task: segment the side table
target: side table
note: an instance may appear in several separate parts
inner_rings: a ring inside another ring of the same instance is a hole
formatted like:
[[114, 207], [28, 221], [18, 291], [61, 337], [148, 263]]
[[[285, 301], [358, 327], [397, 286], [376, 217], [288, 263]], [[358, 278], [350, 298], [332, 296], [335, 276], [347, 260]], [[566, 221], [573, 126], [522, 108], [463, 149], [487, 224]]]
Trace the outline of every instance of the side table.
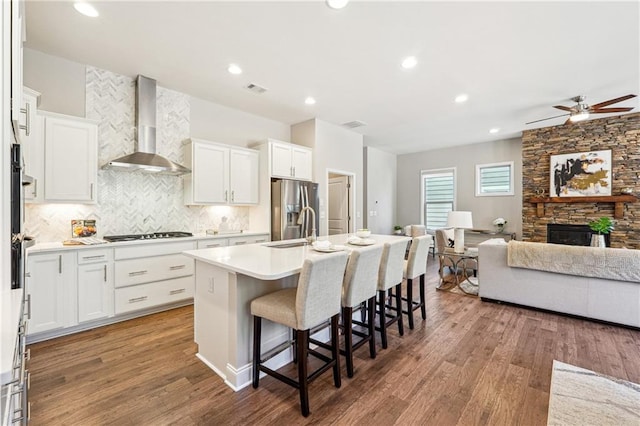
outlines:
[[[478, 249], [467, 249], [462, 253], [457, 253], [448, 248], [443, 251], [435, 252], [440, 260], [440, 283], [437, 289], [442, 290], [448, 290], [452, 287], [452, 283], [460, 289], [463, 293], [478, 296], [478, 282], [477, 277], [469, 274], [465, 263], [469, 260], [474, 260], [478, 262]], [[445, 258], [449, 260], [451, 265], [450, 268], [454, 279], [450, 282], [445, 279], [443, 271], [445, 262], [442, 262]]]

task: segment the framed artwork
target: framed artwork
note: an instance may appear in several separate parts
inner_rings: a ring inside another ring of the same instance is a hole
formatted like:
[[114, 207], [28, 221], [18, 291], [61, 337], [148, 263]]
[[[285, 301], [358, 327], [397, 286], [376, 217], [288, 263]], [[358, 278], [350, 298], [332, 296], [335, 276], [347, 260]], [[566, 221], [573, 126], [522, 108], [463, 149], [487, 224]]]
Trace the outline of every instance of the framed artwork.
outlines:
[[550, 155], [550, 197], [572, 197], [611, 196], [611, 174], [612, 170], [611, 155], [611, 150], [604, 150], [600, 151], [580, 152], [575, 153], [555, 155]]

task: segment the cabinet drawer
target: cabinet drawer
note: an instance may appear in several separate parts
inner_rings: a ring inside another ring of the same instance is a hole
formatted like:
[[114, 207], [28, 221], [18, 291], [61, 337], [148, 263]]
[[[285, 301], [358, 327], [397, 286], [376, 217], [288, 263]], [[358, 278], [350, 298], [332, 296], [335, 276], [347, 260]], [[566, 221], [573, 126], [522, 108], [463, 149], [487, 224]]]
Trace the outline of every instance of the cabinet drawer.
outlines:
[[229, 238], [229, 246], [251, 244], [267, 242], [269, 241], [269, 237], [265, 234], [266, 235], [259, 235], [240, 237]]
[[89, 250], [78, 250], [78, 258], [77, 260], [78, 264], [83, 264], [101, 262], [105, 262], [111, 260], [111, 249], [93, 249]]
[[153, 241], [146, 241], [138, 245], [115, 248], [114, 251], [114, 256], [115, 260], [127, 259], [174, 254], [180, 253], [184, 251], [192, 250], [196, 248], [195, 241], [172, 242], [164, 243]]
[[194, 260], [187, 257], [181, 254], [172, 254], [174, 255], [159, 256], [147, 258], [123, 260], [115, 262], [115, 287], [123, 287], [151, 282], [171, 279], [186, 276], [194, 275]]
[[197, 246], [198, 249], [214, 248], [228, 246], [230, 241], [226, 238], [217, 238], [219, 239], [214, 239], [204, 240], [198, 241]]
[[175, 279], [152, 283], [145, 284], [124, 288], [115, 289], [115, 313], [119, 314], [141, 309], [143, 309], [187, 299], [193, 298], [194, 288], [194, 277], [183, 277]]

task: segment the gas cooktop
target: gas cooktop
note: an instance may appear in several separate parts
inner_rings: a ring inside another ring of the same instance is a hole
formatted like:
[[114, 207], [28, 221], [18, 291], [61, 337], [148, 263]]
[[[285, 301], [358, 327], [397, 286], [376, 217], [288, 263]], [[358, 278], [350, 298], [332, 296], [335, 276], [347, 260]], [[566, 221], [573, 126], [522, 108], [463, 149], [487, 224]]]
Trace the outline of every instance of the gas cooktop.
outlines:
[[155, 232], [157, 233], [141, 234], [122, 235], [108, 236], [104, 236], [103, 239], [109, 242], [118, 242], [127, 241], [142, 240], [165, 239], [173, 238], [190, 237], [194, 234], [187, 232]]

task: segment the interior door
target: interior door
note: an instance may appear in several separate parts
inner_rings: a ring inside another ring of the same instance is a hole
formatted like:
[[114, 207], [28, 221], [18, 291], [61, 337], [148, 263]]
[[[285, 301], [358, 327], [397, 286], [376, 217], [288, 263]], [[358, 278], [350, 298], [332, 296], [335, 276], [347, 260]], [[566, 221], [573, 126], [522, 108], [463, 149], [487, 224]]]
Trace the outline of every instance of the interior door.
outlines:
[[350, 228], [349, 223], [349, 176], [329, 177], [329, 185], [328, 198], [329, 202], [328, 209], [328, 234], [331, 235], [348, 233]]

